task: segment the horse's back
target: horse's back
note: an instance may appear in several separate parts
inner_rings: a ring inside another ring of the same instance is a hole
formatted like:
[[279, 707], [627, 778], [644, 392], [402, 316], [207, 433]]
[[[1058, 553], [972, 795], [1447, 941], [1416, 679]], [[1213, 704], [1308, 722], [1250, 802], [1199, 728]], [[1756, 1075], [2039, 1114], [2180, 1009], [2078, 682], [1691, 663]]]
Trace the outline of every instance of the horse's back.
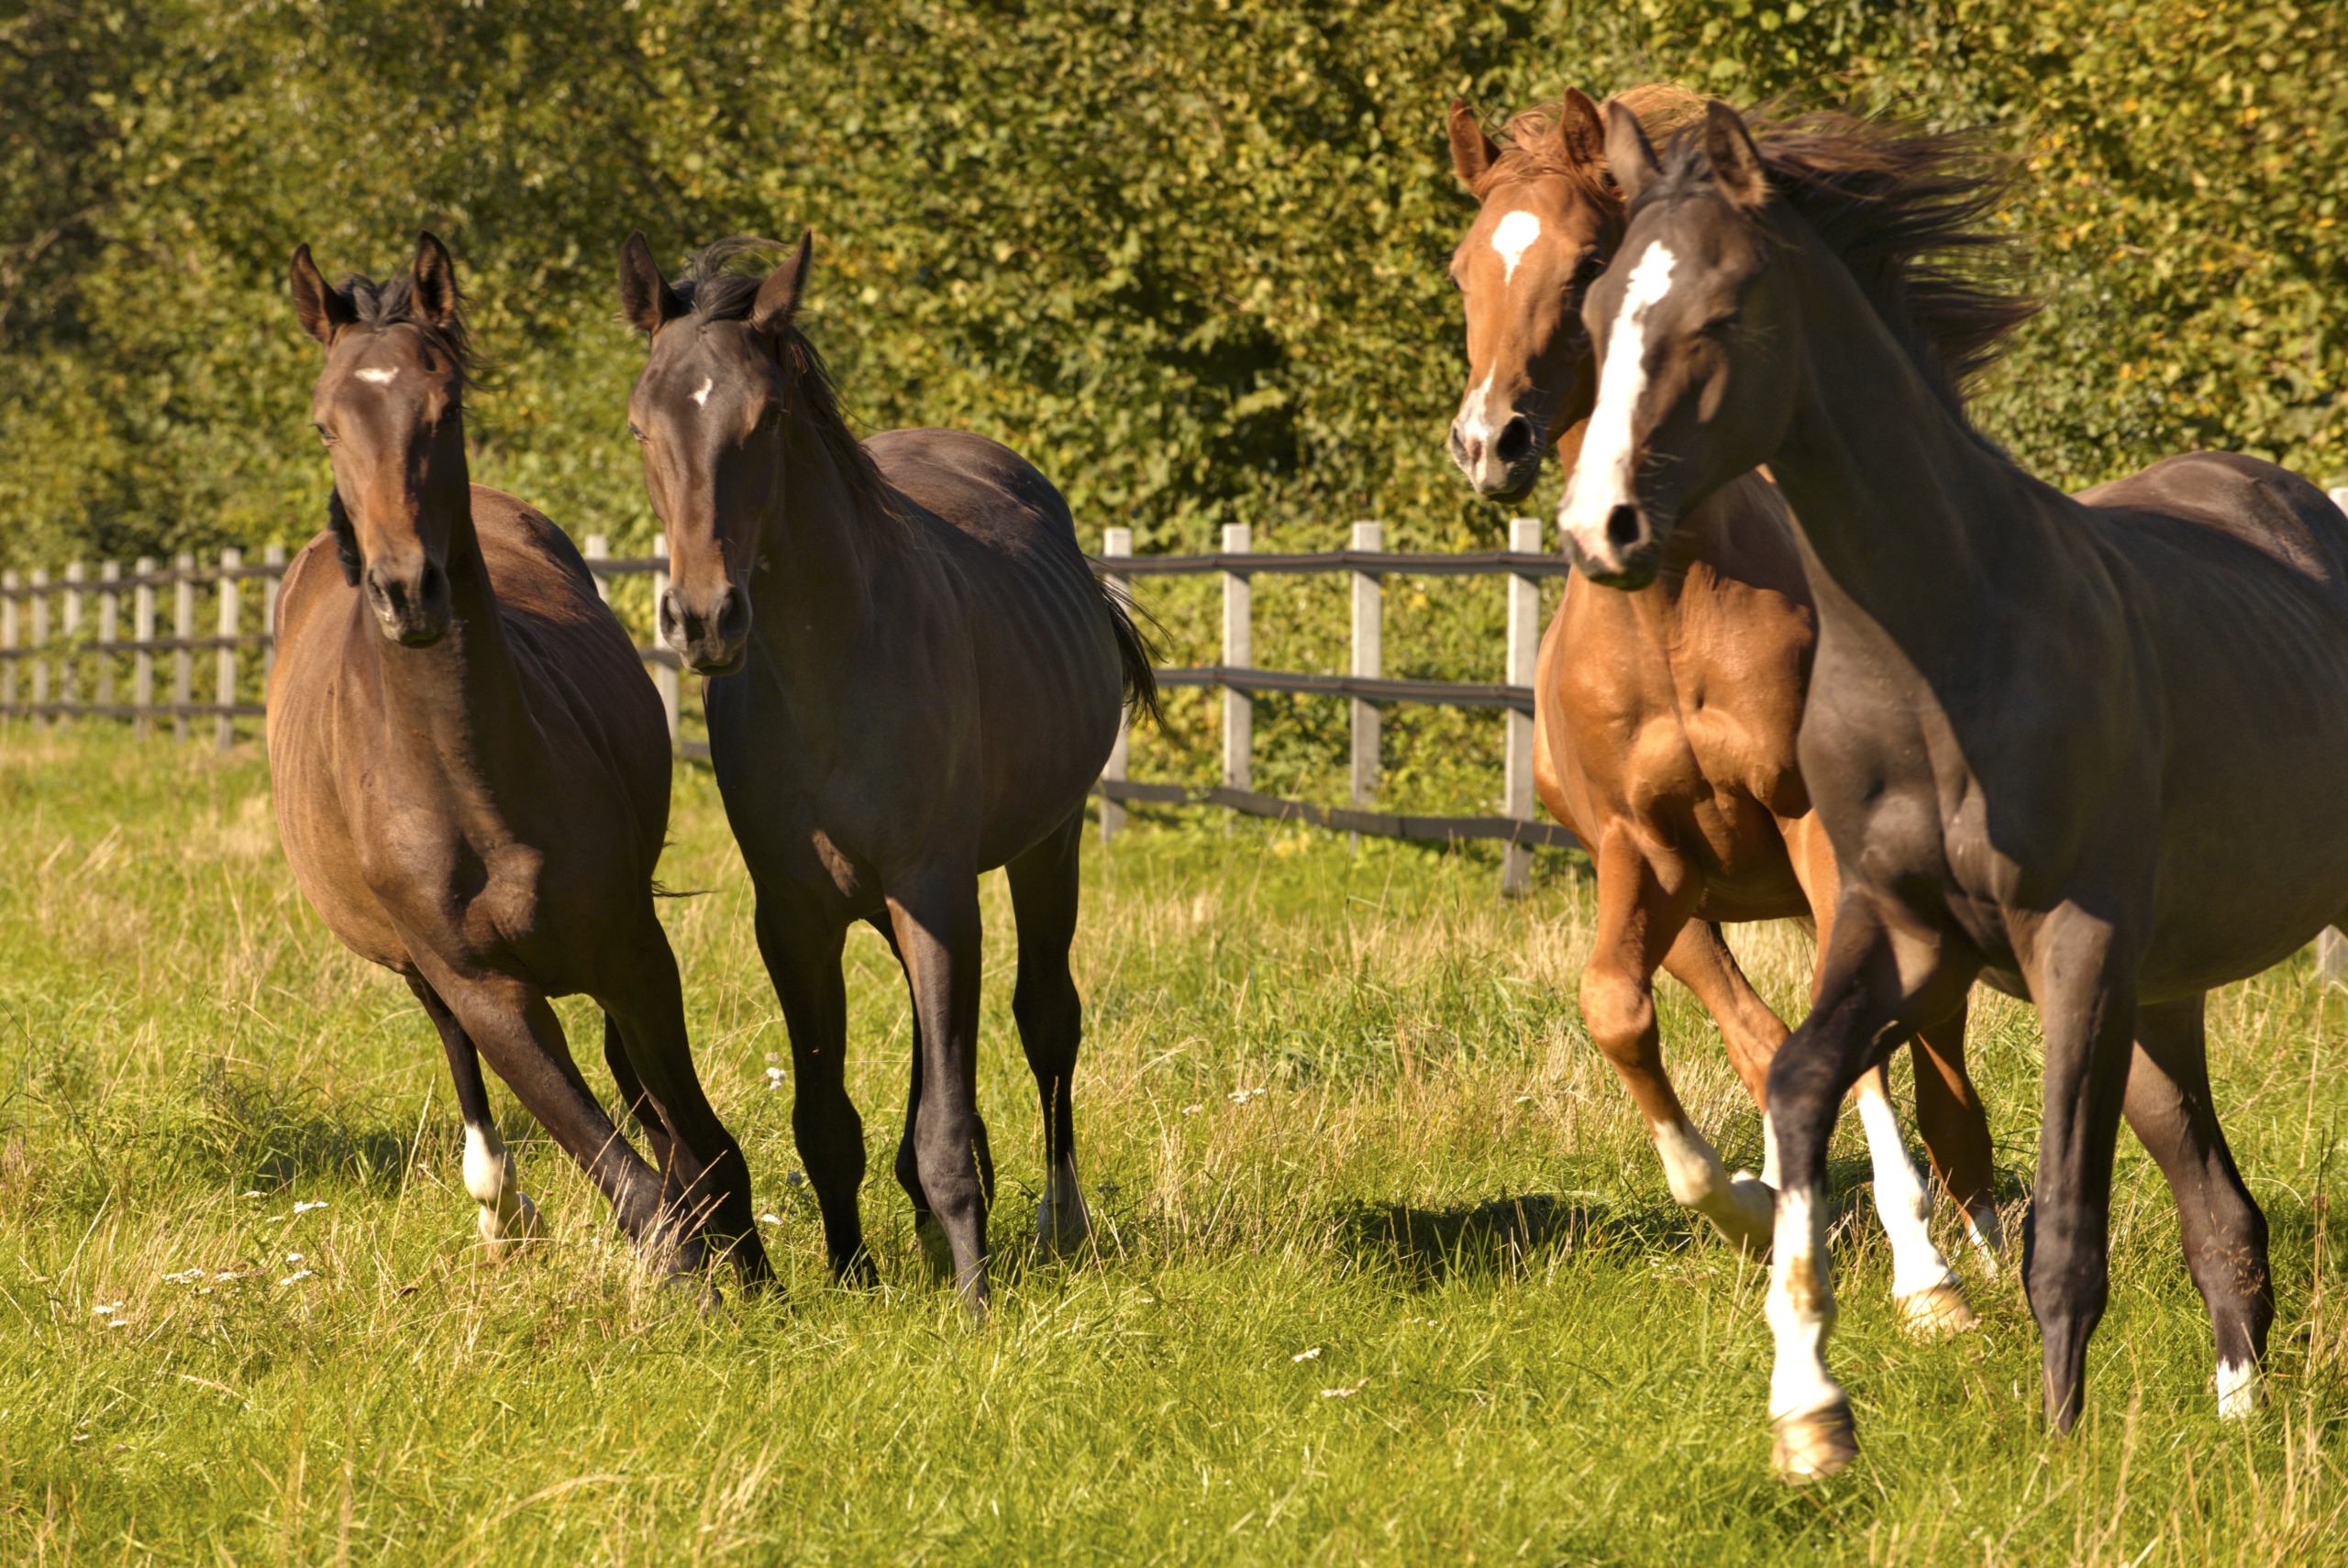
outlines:
[[2143, 525], [2158, 520], [2186, 522], [2254, 547], [2301, 575], [2348, 595], [2348, 519], [2324, 491], [2299, 475], [2269, 462], [2234, 453], [2202, 451], [2171, 457], [2137, 472], [2080, 492], [2074, 498], [2113, 520]]

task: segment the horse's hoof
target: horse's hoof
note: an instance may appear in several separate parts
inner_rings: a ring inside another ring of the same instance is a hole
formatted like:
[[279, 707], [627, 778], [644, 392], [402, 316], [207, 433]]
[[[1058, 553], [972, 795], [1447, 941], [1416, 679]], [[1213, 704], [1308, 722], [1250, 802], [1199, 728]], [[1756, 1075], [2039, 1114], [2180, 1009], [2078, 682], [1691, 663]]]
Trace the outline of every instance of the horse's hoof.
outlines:
[[916, 1237], [928, 1265], [933, 1283], [939, 1286], [950, 1286], [956, 1281], [956, 1274], [951, 1247], [941, 1226], [933, 1215], [924, 1214], [916, 1220]]
[[1822, 1410], [1778, 1420], [1770, 1463], [1773, 1474], [1780, 1480], [1798, 1485], [1830, 1476], [1848, 1467], [1858, 1455], [1855, 1426], [1848, 1404], [1839, 1404]]
[[477, 1210], [477, 1227], [491, 1262], [501, 1264], [512, 1256], [521, 1243], [537, 1238], [541, 1233], [538, 1214], [534, 1203], [526, 1195], [514, 1192], [511, 1216], [502, 1217], [497, 1209], [483, 1206]]
[[1978, 1323], [1959, 1286], [1953, 1280], [1946, 1280], [1896, 1299], [1905, 1331], [1911, 1338], [1925, 1342], [1945, 1339], [1970, 1331]]
[[1776, 1193], [1748, 1170], [1740, 1170], [1730, 1176], [1725, 1203], [1716, 1205], [1708, 1214], [1724, 1240], [1749, 1257], [1761, 1260], [1768, 1255], [1774, 1240]]
[[1038, 1204], [1036, 1240], [1038, 1249], [1047, 1253], [1065, 1258], [1080, 1254], [1088, 1249], [1092, 1235], [1089, 1214], [1080, 1193], [1071, 1190], [1063, 1196], [1047, 1196]]

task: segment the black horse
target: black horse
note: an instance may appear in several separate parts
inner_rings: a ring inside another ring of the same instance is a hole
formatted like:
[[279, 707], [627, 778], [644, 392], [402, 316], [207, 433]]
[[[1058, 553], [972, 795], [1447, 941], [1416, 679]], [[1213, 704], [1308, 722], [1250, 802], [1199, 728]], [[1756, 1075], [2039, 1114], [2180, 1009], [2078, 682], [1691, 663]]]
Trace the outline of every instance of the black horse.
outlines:
[[844, 1088], [845, 996], [839, 961], [848, 923], [866, 919], [890, 941], [906, 973], [915, 1017], [911, 1092], [896, 1167], [934, 1267], [951, 1275], [973, 1315], [984, 1314], [992, 1164], [974, 1099], [980, 967], [980, 873], [1005, 866], [1018, 928], [1017, 1023], [1046, 1113], [1047, 1176], [1037, 1238], [1062, 1251], [1082, 1245], [1091, 1230], [1074, 1165], [1071, 1088], [1082, 1014], [1067, 960], [1077, 918], [1081, 805], [1115, 738], [1122, 703], [1155, 710], [1149, 654], [1123, 607], [1090, 571], [1062, 496], [1034, 467], [999, 444], [969, 433], [913, 429], [857, 442], [841, 417], [824, 365], [792, 320], [810, 258], [809, 239], [763, 279], [725, 265], [767, 241], [724, 240], [698, 254], [671, 286], [637, 233], [624, 246], [619, 278], [626, 314], [651, 340], [629, 407], [653, 504], [667, 530], [672, 586], [658, 608], [663, 635], [689, 666], [709, 677], [706, 703], [716, 778], [757, 891], [757, 936], [787, 1018], [798, 1077], [793, 1131], [822, 1209], [833, 1270], [844, 1280], [870, 1281], [857, 1199], [865, 1167], [862, 1123]]

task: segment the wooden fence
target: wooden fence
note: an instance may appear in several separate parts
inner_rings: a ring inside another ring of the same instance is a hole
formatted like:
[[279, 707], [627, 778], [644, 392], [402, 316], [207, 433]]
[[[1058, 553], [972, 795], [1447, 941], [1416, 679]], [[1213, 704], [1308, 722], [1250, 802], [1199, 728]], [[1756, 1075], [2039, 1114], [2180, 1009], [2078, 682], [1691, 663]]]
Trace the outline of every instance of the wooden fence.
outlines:
[[[1504, 844], [1504, 885], [1525, 886], [1534, 846], [1571, 846], [1568, 833], [1534, 820], [1532, 672], [1541, 630], [1539, 580], [1567, 573], [1562, 558], [1541, 553], [1542, 524], [1523, 518], [1512, 525], [1511, 550], [1454, 555], [1385, 552], [1380, 524], [1356, 524], [1349, 550], [1307, 555], [1256, 555], [1247, 525], [1226, 526], [1219, 554], [1134, 558], [1129, 528], [1107, 528], [1097, 567], [1130, 596], [1137, 577], [1216, 574], [1224, 586], [1223, 649], [1217, 665], [1158, 670], [1165, 687], [1218, 687], [1223, 694], [1223, 783], [1204, 790], [1128, 778], [1130, 738], [1122, 729], [1101, 785], [1104, 836], [1122, 827], [1127, 802], [1204, 803], [1357, 834], [1424, 840], [1498, 839]], [[191, 740], [197, 721], [211, 719], [216, 745], [233, 745], [239, 721], [261, 718], [276, 597], [286, 562], [282, 547], [270, 547], [254, 564], [232, 548], [209, 564], [184, 554], [167, 567], [142, 557], [126, 574], [116, 563], [0, 575], [0, 717], [51, 724], [94, 717], [129, 720], [142, 736], [168, 719], [176, 740]], [[1472, 817], [1409, 816], [1369, 810], [1379, 778], [1380, 708], [1398, 702], [1499, 710], [1506, 731], [1504, 776], [1496, 814]], [[1385, 679], [1382, 669], [1382, 577], [1503, 577], [1509, 624], [1500, 682], [1461, 683]], [[1265, 691], [1342, 696], [1351, 701], [1351, 801], [1333, 808], [1260, 793], [1252, 789], [1252, 697]], [[1258, 574], [1343, 573], [1351, 577], [1351, 667], [1346, 676], [1269, 670], [1253, 666], [1250, 579]], [[706, 758], [707, 744], [683, 737], [679, 657], [654, 640], [639, 646], [680, 755]], [[606, 536], [589, 536], [584, 554], [606, 602], [615, 579], [648, 574], [653, 603], [667, 586], [664, 541], [648, 557], [612, 558]], [[213, 656], [208, 701], [198, 701], [198, 655]], [[162, 632], [157, 613], [169, 593], [170, 632]]]

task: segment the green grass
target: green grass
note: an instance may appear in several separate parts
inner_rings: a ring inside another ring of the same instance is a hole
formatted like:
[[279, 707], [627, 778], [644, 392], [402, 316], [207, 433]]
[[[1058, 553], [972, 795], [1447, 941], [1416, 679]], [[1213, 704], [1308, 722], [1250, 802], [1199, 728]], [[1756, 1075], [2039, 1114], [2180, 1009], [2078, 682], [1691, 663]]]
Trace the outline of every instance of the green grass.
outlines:
[[[683, 769], [666, 881], [706, 895], [667, 904], [704, 1080], [750, 1154], [781, 1287], [708, 1314], [639, 1274], [581, 1177], [539, 1138], [519, 1151], [551, 1242], [500, 1268], [476, 1244], [441, 1053], [404, 989], [342, 952], [298, 898], [275, 845], [260, 756], [13, 731], [0, 746], [0, 1558], [11, 1562], [2300, 1562], [2343, 1554], [2342, 1233], [2324, 1218], [2342, 1119], [2343, 1001], [2319, 994], [2304, 959], [2220, 999], [2212, 1036], [2229, 1130], [2273, 1227], [2281, 1300], [2270, 1410], [2232, 1430], [2213, 1419], [2207, 1322], [2179, 1264], [2170, 1200], [2143, 1152], [2124, 1138], [2114, 1220], [2115, 1300], [2092, 1354], [2090, 1417], [2073, 1441], [2050, 1441], [2037, 1421], [2037, 1342], [2016, 1282], [1960, 1261], [1984, 1326], [1951, 1345], [1908, 1342], [1888, 1307], [1888, 1258], [1866, 1210], [1839, 1234], [1836, 1366], [1856, 1399], [1865, 1454], [1845, 1478], [1796, 1492], [1767, 1480], [1762, 1274], [1683, 1224], [1624, 1098], [1582, 1033], [1573, 996], [1592, 902], [1586, 879], [1552, 858], [1529, 900], [1502, 903], [1492, 860], [1201, 818], [1145, 823], [1090, 860], [1077, 966], [1091, 1019], [1077, 1120], [1104, 1255], [1080, 1267], [1027, 1259], [1041, 1134], [1010, 1021], [1007, 902], [993, 878], [981, 1090], [1000, 1163], [997, 1313], [975, 1333], [924, 1277], [889, 1165], [902, 1112], [908, 1028], [902, 988], [877, 938], [850, 941], [851, 1078], [874, 1141], [865, 1208], [887, 1285], [865, 1295], [830, 1289], [770, 1063], [788, 1061], [782, 1030], [751, 943], [748, 889], [706, 773]], [[2038, 1032], [2027, 1009], [1982, 1003], [1974, 1051], [2015, 1198], [2034, 1149]], [[1694, 1112], [1733, 1158], [1757, 1159], [1758, 1124], [1689, 999], [1666, 990], [1667, 1046]], [[1738, 940], [1773, 1002], [1794, 1005], [1804, 955], [1798, 933], [1755, 929]], [[1834, 1169], [1856, 1204], [1866, 1163], [1847, 1132]], [[593, 1082], [602, 1078], [585, 1012], [564, 1004]]]

